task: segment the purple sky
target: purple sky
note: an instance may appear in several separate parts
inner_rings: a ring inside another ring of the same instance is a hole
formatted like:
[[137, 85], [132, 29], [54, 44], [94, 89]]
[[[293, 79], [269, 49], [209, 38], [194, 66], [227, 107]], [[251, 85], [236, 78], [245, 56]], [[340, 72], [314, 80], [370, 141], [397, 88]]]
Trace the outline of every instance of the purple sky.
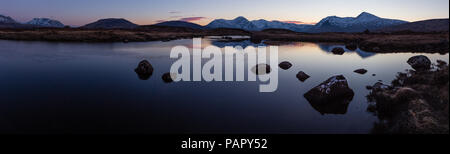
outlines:
[[137, 24], [152, 24], [159, 21], [172, 20], [181, 20], [193, 22], [204, 25], [214, 19], [221, 18], [232, 19], [238, 16], [245, 16], [251, 20], [258, 19], [277, 20], [295, 23], [315, 23], [324, 17], [333, 15], [340, 16], [355, 16], [364, 11], [386, 18], [400, 19], [409, 21], [413, 21], [436, 18], [449, 18], [449, 0], [344, 0], [340, 1], [332, 0], [223, 0], [112, 0], [0, 0], [0, 14], [12, 17], [20, 22], [24, 22], [30, 20], [35, 17], [44, 17], [56, 19], [68, 25], [83, 25], [97, 20], [103, 18], [125, 18]]

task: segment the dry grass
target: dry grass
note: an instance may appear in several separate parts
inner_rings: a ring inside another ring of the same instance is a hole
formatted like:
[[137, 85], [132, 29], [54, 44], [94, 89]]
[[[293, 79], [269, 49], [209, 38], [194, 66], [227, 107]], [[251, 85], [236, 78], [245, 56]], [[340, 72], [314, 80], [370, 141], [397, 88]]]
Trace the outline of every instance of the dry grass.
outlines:
[[138, 42], [146, 41], [167, 40], [208, 36], [239, 35], [251, 36], [251, 41], [257, 43], [263, 40], [271, 45], [276, 45], [287, 44], [293, 42], [323, 42], [346, 43], [352, 43], [357, 44], [362, 49], [367, 51], [380, 53], [385, 52], [418, 52], [449, 53], [449, 36], [448, 32], [444, 33], [413, 33], [407, 34], [403, 33], [395, 34], [389, 34], [341, 33], [325, 33], [315, 34], [299, 33], [286, 30], [277, 30], [275, 29], [258, 32], [252, 32], [236, 29], [224, 29], [202, 30], [197, 30], [185, 28], [162, 27], [152, 26], [144, 26], [137, 29], [131, 30], [118, 29], [112, 30], [105, 30], [99, 29], [95, 30], [81, 29], [30, 29], [18, 30], [6, 29], [0, 30], [0, 39], [17, 40], [31, 40], [54, 41], [67, 41], [90, 42], [119, 42], [123, 41]]

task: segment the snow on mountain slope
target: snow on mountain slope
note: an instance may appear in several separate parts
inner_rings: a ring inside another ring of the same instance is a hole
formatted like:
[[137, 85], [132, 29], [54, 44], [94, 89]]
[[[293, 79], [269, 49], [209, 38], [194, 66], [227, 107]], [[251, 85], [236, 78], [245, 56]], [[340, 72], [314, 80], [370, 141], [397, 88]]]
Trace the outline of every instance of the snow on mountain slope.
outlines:
[[232, 20], [218, 19], [213, 21], [205, 27], [212, 28], [233, 28], [242, 29], [250, 31], [260, 31], [266, 29], [287, 29], [295, 31], [306, 31], [306, 29], [312, 27], [312, 25], [302, 25], [290, 23], [286, 23], [278, 21], [268, 21], [263, 19], [250, 21], [243, 17], [238, 17]]
[[315, 25], [300, 24], [288, 23], [277, 21], [269, 21], [262, 19], [258, 20], [250, 21], [243, 17], [239, 17], [235, 19], [231, 20], [219, 19], [213, 21], [205, 27], [212, 28], [235, 28], [242, 29], [250, 31], [260, 31], [266, 29], [286, 29], [298, 32], [309, 32], [313, 33], [324, 32], [362, 32], [367, 29], [372, 30], [403, 24], [408, 22], [405, 21], [390, 19], [381, 18], [366, 12], [362, 12], [359, 16], [355, 17], [344, 17], [330, 16], [323, 19]]
[[343, 17], [345, 18], [334, 16], [330, 16], [323, 19], [318, 23], [315, 25], [313, 29], [311, 29], [311, 32], [361, 32], [367, 29], [369, 30], [373, 30], [391, 26], [399, 25], [402, 24], [407, 23], [406, 21], [390, 19], [381, 18], [366, 12], [362, 12], [359, 16], [355, 17]]
[[65, 27], [63, 26], [65, 25], [60, 22], [56, 20], [45, 18], [35, 18], [25, 24], [41, 27], [53, 27], [60, 28]]
[[12, 23], [17, 23], [15, 20], [8, 16], [6, 16], [0, 15], [0, 23], [5, 23], [3, 24]]

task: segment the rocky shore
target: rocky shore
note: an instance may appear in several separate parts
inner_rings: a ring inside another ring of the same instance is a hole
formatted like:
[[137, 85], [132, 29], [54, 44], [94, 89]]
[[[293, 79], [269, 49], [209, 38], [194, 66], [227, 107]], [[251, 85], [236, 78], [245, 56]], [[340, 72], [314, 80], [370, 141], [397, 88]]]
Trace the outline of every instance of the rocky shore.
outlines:
[[449, 32], [433, 33], [389, 33], [391, 34], [383, 33], [316, 33], [318, 34], [301, 33], [283, 30], [265, 30], [260, 32], [253, 32], [251, 38], [256, 41], [263, 40], [271, 45], [279, 45], [286, 44], [286, 42], [304, 42], [337, 43], [346, 44], [346, 47], [350, 50], [355, 50], [359, 48], [365, 51], [379, 53], [406, 52], [436, 53], [449, 53]]
[[373, 90], [367, 97], [370, 103], [368, 110], [378, 116], [380, 122], [376, 123], [372, 133], [407, 134], [449, 134], [449, 65], [442, 61], [438, 61], [433, 65], [426, 56], [416, 56], [411, 58], [408, 62], [414, 69], [403, 73], [399, 73], [396, 79], [392, 81], [392, 85], [386, 85], [380, 82], [368, 87]]

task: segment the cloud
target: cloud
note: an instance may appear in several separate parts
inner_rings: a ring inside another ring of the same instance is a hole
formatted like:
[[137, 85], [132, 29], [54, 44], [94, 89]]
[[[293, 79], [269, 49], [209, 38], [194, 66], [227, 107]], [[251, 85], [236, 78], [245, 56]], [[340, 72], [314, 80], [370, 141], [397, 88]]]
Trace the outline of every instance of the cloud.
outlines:
[[182, 21], [191, 22], [200, 20], [205, 19], [207, 18], [205, 17], [187, 17], [185, 18], [181, 18], [178, 20]]
[[206, 17], [187, 17], [183, 18], [180, 16], [173, 16], [167, 19], [156, 20], [156, 21], [154, 22], [159, 23], [170, 21], [178, 21], [193, 22], [204, 19], [206, 19]]
[[170, 14], [178, 14], [182, 12], [179, 11], [169, 11]]
[[183, 17], [181, 16], [170, 16], [171, 19], [176, 18], [178, 18], [176, 19]]
[[166, 22], [168, 20], [157, 20], [154, 22], [159, 23]]
[[314, 23], [308, 22], [296, 21], [280, 21], [286, 23], [300, 24], [316, 24]]

